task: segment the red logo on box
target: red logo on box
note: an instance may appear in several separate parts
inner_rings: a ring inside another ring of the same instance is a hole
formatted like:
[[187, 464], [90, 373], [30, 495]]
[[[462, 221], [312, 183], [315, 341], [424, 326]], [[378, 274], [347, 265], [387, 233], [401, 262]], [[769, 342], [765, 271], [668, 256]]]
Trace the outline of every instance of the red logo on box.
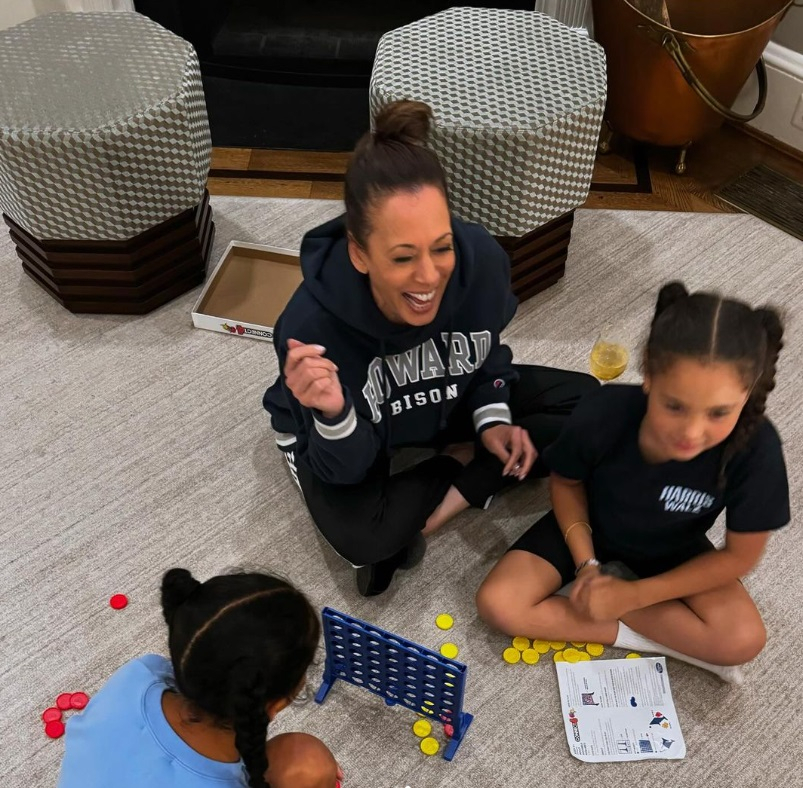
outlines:
[[257, 336], [269, 339], [273, 337], [272, 331], [261, 330], [244, 327], [239, 324], [233, 326], [226, 323], [221, 324], [221, 326], [224, 330], [232, 334]]

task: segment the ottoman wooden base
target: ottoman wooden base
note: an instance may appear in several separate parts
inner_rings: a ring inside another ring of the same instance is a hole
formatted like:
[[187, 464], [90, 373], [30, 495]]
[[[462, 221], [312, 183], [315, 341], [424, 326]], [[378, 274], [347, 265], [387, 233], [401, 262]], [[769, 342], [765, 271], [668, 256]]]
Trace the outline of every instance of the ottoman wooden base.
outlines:
[[521, 302], [546, 289], [557, 282], [564, 274], [574, 216], [573, 210], [521, 237], [496, 236], [496, 239], [509, 255], [511, 259], [511, 279], [513, 292]]
[[203, 282], [215, 230], [208, 192], [199, 205], [131, 239], [119, 242], [39, 240], [23, 229], [7, 216], [3, 216], [26, 273], [71, 312], [81, 313], [145, 314]]

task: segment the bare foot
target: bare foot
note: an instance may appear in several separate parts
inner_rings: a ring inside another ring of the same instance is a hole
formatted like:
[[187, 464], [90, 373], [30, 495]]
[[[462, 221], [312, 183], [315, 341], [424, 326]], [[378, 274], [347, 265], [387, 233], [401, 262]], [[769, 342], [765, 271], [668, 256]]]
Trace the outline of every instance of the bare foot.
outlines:
[[442, 501], [428, 519], [424, 528], [421, 533], [426, 537], [435, 532], [455, 516], [469, 507], [469, 504], [459, 491], [453, 486], [451, 486]]
[[[454, 486], [450, 486], [443, 500], [427, 520], [426, 524], [421, 533], [426, 537], [433, 533], [455, 516], [469, 507], [469, 504], [462, 495]], [[475, 457], [475, 444], [471, 442], [448, 444], [440, 454], [456, 458], [465, 468]]]

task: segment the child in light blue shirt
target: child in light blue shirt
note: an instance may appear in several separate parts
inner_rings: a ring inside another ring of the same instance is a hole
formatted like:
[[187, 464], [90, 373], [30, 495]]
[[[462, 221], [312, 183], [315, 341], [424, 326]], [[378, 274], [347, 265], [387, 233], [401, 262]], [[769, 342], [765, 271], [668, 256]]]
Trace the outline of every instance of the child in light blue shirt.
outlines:
[[170, 569], [162, 581], [162, 610], [168, 625], [171, 660], [152, 654], [131, 660], [114, 673], [81, 714], [71, 718], [67, 724], [66, 747], [58, 788], [220, 788], [335, 788], [340, 771], [331, 753], [318, 739], [300, 732], [277, 736], [266, 743], [269, 721], [292, 701], [304, 682], [321, 633], [317, 616], [304, 595], [283, 580], [257, 573], [217, 576], [201, 584], [185, 569]]

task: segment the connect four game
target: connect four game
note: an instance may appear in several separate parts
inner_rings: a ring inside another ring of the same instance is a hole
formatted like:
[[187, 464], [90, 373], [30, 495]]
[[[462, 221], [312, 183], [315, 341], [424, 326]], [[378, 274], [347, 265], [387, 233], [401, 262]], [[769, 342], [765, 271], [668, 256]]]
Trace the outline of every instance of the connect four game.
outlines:
[[453, 729], [448, 745], [444, 749], [444, 759], [452, 760], [474, 716], [462, 710], [467, 667], [434, 651], [329, 608], [325, 608], [322, 613], [326, 657], [323, 681], [315, 699], [317, 703], [322, 703], [335, 682], [339, 679], [363, 688], [383, 698], [388, 705], [402, 705]]

